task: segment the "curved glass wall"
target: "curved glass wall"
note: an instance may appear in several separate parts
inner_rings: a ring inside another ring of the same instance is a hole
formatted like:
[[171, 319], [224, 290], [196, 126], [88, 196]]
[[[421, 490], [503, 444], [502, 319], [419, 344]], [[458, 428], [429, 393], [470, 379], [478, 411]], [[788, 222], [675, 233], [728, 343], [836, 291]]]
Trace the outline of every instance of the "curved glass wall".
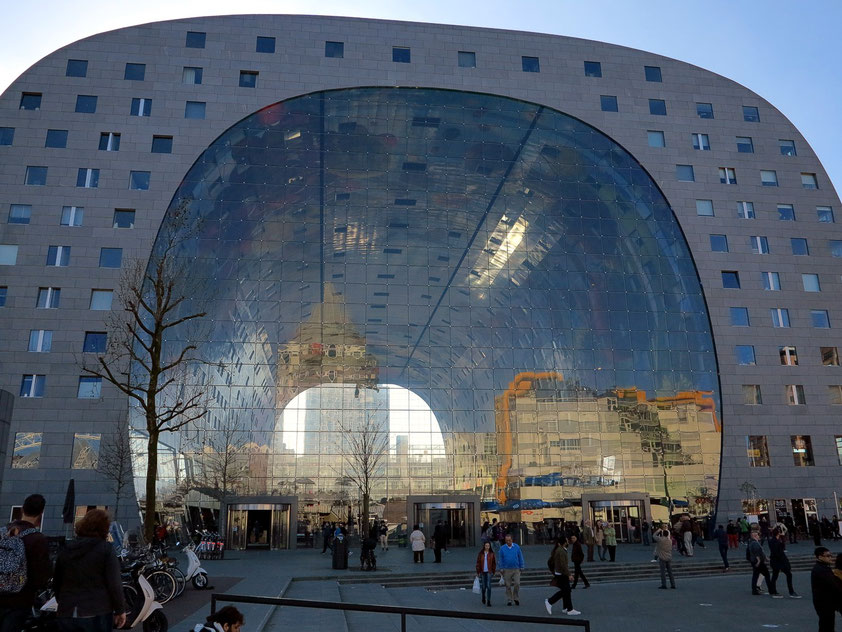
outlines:
[[[556, 110], [497, 96], [430, 89], [360, 88], [310, 94], [267, 107], [230, 128], [209, 147], [186, 175], [163, 222], [162, 233], [173, 228], [173, 209], [188, 208], [191, 231], [180, 246], [181, 269], [208, 290], [194, 302], [209, 313], [199, 352], [214, 370], [197, 366], [190, 379], [208, 385], [211, 410], [203, 423], [166, 438], [162, 493], [213, 492], [221, 477], [212, 473], [225, 460], [226, 493], [241, 495], [298, 495], [301, 511], [324, 517], [355, 503], [360, 490], [349, 479], [348, 434], [374, 427], [387, 438], [373, 483], [374, 511], [391, 522], [405, 520], [407, 496], [436, 494], [481, 496], [483, 516], [538, 523], [552, 518], [576, 518], [582, 495], [649, 494], [657, 518], [678, 507], [693, 513], [708, 513], [716, 494], [720, 449], [716, 365], [705, 302], [688, 247], [666, 200], [634, 158], [601, 132]], [[143, 476], [144, 454], [137, 452], [136, 473]]]

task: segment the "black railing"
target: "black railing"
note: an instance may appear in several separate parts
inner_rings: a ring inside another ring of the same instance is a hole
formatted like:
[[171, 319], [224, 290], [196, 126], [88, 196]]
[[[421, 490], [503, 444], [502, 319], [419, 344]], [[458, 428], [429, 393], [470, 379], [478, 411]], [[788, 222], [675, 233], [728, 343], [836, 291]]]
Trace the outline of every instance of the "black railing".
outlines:
[[474, 612], [443, 611], [434, 609], [368, 604], [340, 603], [325, 601], [285, 598], [258, 597], [232, 594], [214, 593], [211, 597], [211, 614], [215, 613], [218, 601], [224, 602], [336, 610], [401, 615], [401, 632], [406, 632], [406, 616], [415, 616], [510, 622], [514, 623], [541, 624], [580, 627], [586, 632], [590, 632], [590, 621], [583, 619], [542, 617]]

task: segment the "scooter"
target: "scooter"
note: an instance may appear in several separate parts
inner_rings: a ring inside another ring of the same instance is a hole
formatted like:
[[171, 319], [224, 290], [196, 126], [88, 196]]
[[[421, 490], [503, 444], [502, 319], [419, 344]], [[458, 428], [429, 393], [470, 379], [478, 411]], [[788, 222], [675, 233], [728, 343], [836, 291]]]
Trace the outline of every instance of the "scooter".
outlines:
[[189, 545], [183, 549], [188, 559], [188, 567], [185, 573], [185, 579], [192, 581], [194, 588], [199, 589], [205, 589], [208, 585], [208, 577], [207, 573], [202, 567], [199, 559], [192, 545]]

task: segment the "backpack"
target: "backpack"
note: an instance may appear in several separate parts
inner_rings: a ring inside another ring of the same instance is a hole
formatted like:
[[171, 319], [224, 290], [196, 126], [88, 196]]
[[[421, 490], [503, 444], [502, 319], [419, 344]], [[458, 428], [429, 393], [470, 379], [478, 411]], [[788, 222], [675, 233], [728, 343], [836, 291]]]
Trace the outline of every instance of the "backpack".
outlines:
[[0, 594], [15, 594], [21, 592], [27, 581], [27, 568], [25, 546], [22, 538], [38, 531], [34, 527], [23, 531], [16, 536], [0, 538]]

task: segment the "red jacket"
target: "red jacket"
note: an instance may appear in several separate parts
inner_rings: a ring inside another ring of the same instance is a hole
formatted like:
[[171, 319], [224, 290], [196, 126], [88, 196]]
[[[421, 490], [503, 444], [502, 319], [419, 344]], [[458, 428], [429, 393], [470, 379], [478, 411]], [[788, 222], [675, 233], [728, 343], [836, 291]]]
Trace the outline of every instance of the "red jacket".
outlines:
[[[493, 551], [488, 551], [488, 565], [489, 571], [492, 575], [496, 572], [496, 559], [494, 555]], [[477, 556], [476, 567], [476, 572], [478, 575], [482, 573], [484, 564], [483, 563], [484, 552], [482, 549]]]

